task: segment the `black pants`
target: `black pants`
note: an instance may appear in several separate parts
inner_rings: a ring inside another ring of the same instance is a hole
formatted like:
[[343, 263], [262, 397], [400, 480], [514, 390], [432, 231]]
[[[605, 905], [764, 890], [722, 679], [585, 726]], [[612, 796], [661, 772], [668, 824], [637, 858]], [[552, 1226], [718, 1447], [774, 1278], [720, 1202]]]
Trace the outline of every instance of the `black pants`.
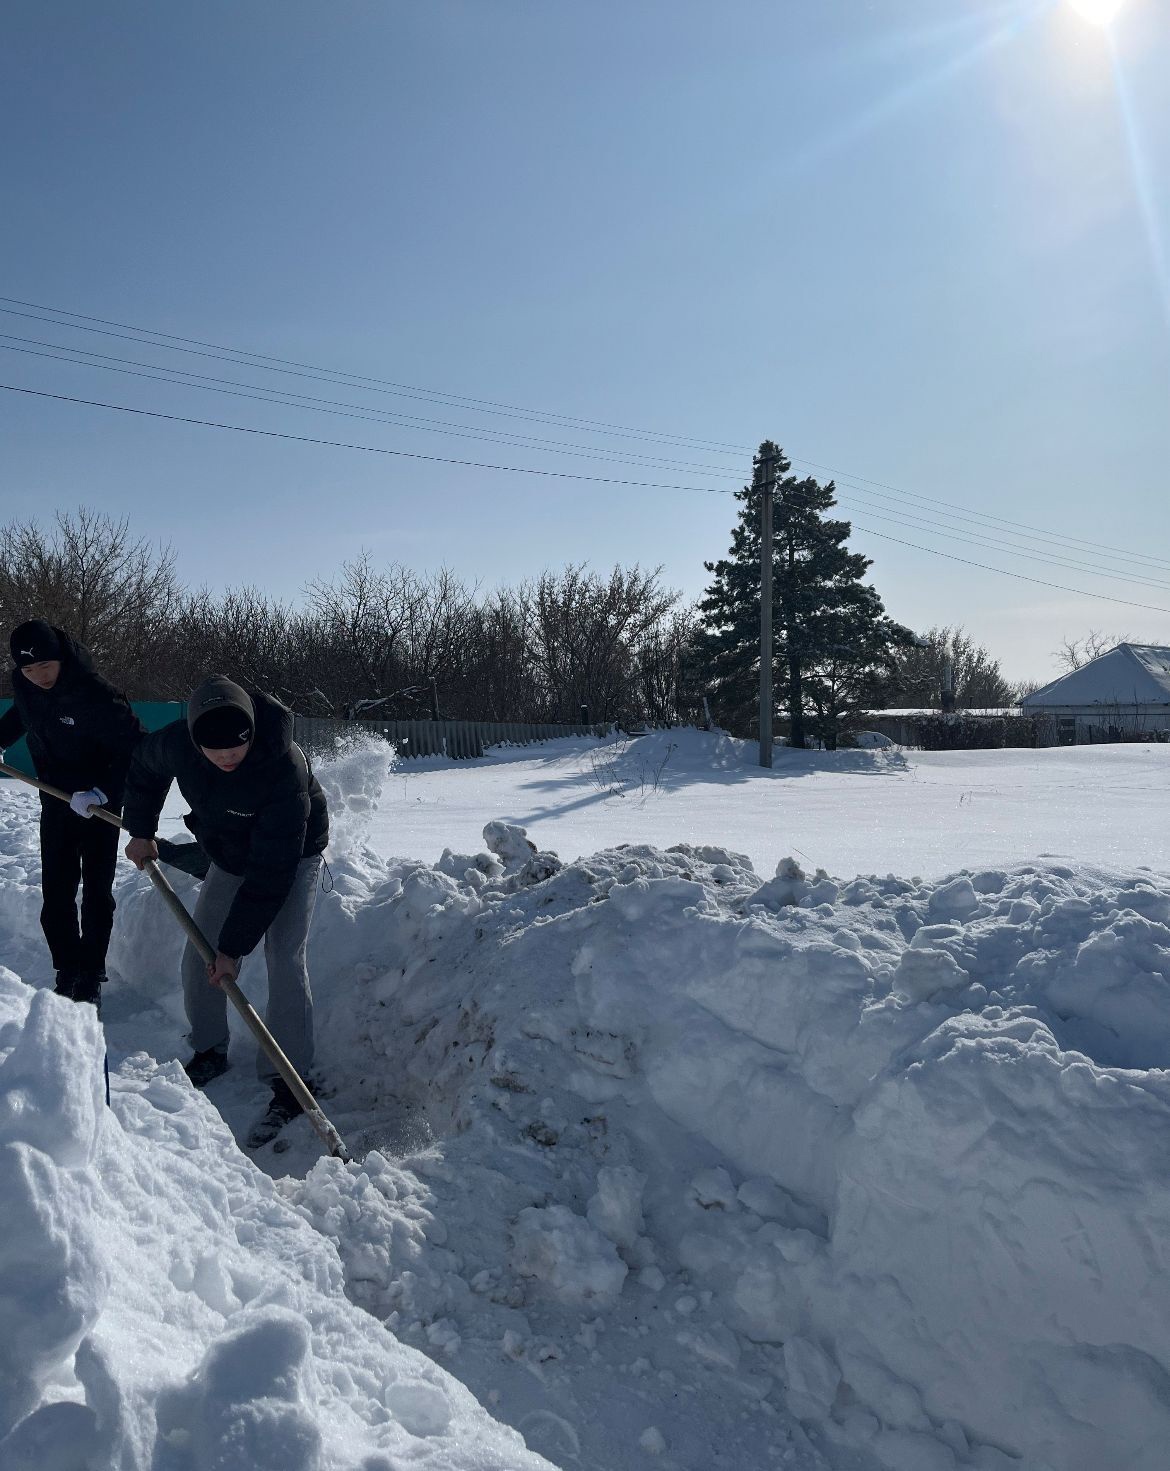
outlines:
[[[117, 828], [95, 817], [79, 818], [68, 806], [54, 799], [43, 799], [40, 824], [42, 867], [42, 898], [41, 923], [56, 970], [103, 970], [116, 907], [112, 893], [120, 834]], [[82, 888], [79, 925], [77, 894], [79, 884]]]

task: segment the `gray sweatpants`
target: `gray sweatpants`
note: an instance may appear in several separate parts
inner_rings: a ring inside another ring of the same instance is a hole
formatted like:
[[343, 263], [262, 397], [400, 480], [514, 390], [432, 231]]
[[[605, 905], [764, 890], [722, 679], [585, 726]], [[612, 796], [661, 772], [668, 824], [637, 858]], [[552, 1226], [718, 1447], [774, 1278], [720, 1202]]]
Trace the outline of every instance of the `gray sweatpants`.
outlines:
[[[315, 904], [321, 857], [317, 854], [301, 860], [292, 889], [264, 937], [268, 983], [267, 1026], [302, 1078], [311, 1068], [314, 1050], [313, 1006], [306, 961], [307, 936]], [[189, 942], [183, 953], [182, 974], [185, 1005], [193, 1048], [198, 1052], [228, 1043], [227, 998], [225, 992], [209, 983], [206, 964]], [[213, 947], [217, 945], [218, 936], [234, 897], [244, 879], [211, 865], [193, 912], [196, 922]], [[258, 1054], [258, 1073], [262, 1080], [271, 1081], [279, 1075], [262, 1048]]]

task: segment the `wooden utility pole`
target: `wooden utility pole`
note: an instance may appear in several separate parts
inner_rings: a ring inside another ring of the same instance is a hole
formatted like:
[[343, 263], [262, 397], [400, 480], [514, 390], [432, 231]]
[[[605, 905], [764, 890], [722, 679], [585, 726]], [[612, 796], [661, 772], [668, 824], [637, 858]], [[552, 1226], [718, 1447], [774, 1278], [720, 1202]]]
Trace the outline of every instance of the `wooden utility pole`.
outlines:
[[773, 498], [775, 474], [775, 459], [771, 453], [761, 457], [757, 470], [757, 486], [761, 492], [761, 594], [760, 619], [759, 766], [771, 769], [773, 762], [773, 705], [772, 672], [773, 630], [772, 624], [773, 520]]

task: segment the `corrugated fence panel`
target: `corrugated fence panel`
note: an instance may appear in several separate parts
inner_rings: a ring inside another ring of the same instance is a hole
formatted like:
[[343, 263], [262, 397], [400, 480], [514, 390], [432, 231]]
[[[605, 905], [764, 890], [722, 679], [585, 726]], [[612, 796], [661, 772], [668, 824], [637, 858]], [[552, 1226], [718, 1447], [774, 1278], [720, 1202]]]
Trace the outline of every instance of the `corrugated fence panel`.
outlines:
[[573, 736], [591, 735], [602, 737], [612, 728], [603, 724], [590, 726], [547, 723], [411, 720], [382, 720], [348, 721], [299, 715], [294, 717], [294, 738], [311, 755], [319, 757], [332, 753], [337, 739], [363, 734], [380, 735], [396, 748], [401, 756], [408, 759], [430, 755], [446, 755], [453, 759], [472, 759], [482, 756], [485, 749], [504, 744], [521, 745]]
[[[362, 734], [382, 735], [406, 759], [443, 753], [454, 759], [474, 759], [482, 756], [485, 750], [498, 745], [521, 745], [573, 736], [591, 735], [602, 737], [612, 728], [606, 725], [593, 725], [483, 721], [379, 720], [354, 721], [298, 715], [294, 717], [294, 738], [310, 756], [321, 757], [332, 753], [337, 739]], [[133, 702], [133, 708], [148, 730], [156, 730], [174, 720], [185, 719], [186, 709], [184, 702]], [[34, 774], [23, 738], [7, 750], [5, 761], [28, 774]], [[11, 706], [11, 699], [0, 700], [0, 715]]]

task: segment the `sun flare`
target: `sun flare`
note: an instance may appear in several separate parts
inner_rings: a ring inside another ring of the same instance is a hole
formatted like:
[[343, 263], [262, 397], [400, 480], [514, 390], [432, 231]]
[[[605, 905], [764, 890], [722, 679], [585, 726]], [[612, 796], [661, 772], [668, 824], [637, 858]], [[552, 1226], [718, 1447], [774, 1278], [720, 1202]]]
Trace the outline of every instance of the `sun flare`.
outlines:
[[1122, 8], [1125, 0], [1069, 0], [1072, 6], [1086, 21], [1103, 28], [1109, 26]]

